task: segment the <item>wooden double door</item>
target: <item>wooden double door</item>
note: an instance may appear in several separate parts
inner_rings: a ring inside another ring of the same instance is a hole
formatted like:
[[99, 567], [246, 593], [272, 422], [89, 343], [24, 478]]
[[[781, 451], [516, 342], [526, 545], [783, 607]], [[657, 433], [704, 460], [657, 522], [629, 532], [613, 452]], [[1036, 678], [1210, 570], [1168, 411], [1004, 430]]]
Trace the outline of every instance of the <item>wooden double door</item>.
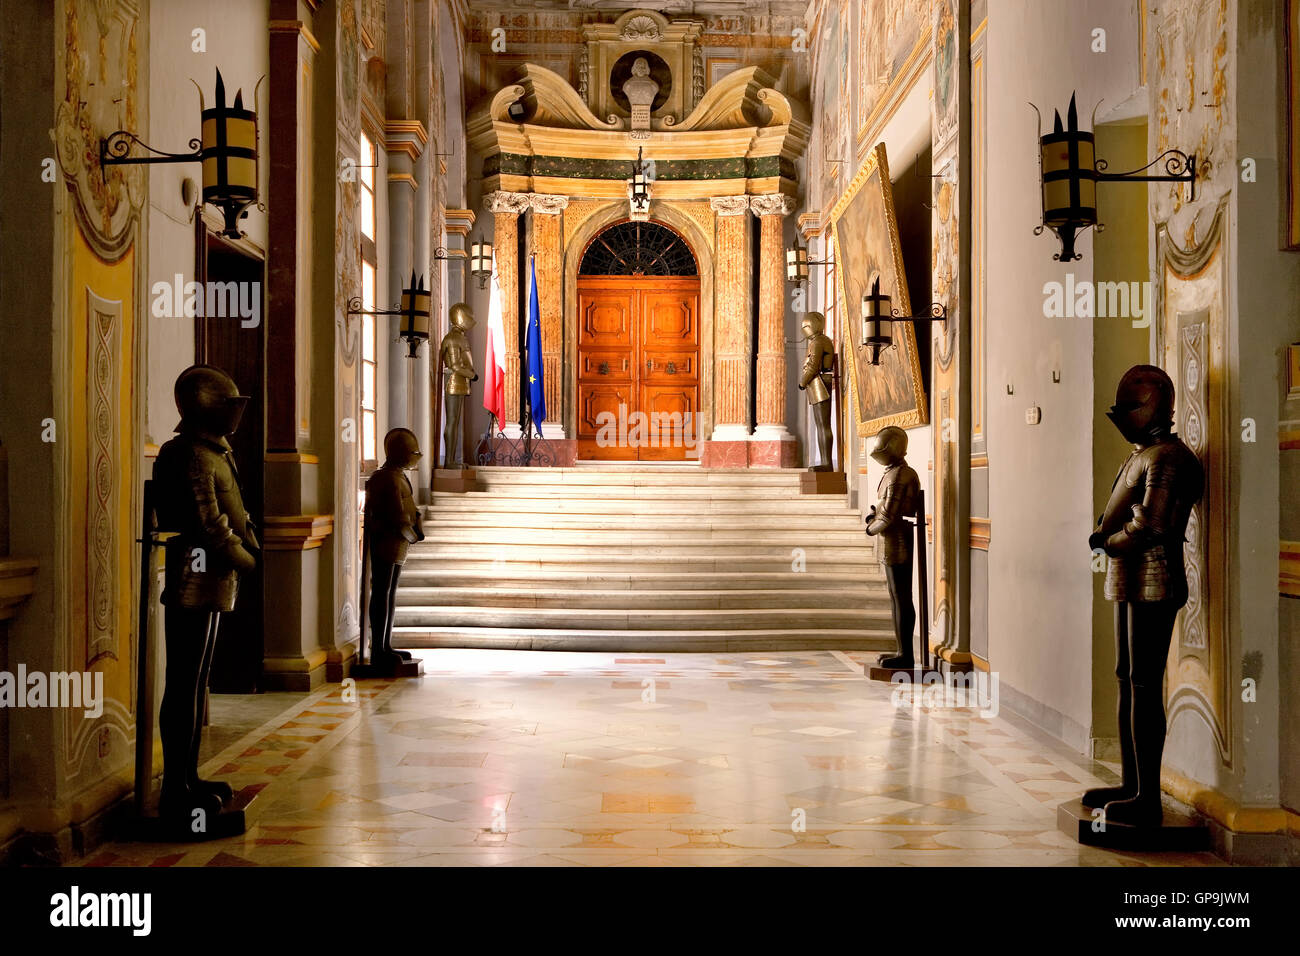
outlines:
[[699, 279], [695, 277], [601, 277], [578, 277], [578, 455], [580, 459], [640, 461], [692, 460], [698, 457], [699, 419]]

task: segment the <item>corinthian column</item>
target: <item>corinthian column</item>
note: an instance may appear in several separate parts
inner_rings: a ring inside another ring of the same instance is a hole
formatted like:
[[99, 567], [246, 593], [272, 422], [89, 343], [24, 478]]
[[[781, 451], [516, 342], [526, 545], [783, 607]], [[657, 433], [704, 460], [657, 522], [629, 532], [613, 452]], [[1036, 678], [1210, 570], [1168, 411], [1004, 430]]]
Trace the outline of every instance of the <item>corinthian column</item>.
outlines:
[[547, 416], [542, 426], [545, 437], [563, 438], [563, 398], [560, 387], [560, 373], [562, 358], [563, 301], [562, 296], [563, 266], [561, 258], [561, 214], [568, 204], [568, 198], [560, 195], [530, 194], [530, 204], [533, 211], [533, 252], [536, 258], [544, 380]]
[[[760, 220], [759, 285], [759, 319], [758, 323], [755, 442], [792, 442], [793, 438], [786, 426], [786, 382], [783, 217], [794, 210], [794, 201], [781, 194], [752, 196], [750, 206]], [[751, 463], [776, 467], [785, 464], [794, 464], [794, 445], [787, 448], [777, 445], [764, 447]]]
[[529, 207], [528, 194], [495, 191], [484, 196], [485, 208], [494, 214], [494, 251], [496, 272], [502, 298], [501, 305], [505, 344], [505, 421], [502, 425], [510, 424], [512, 428], [507, 430], [517, 436], [519, 432], [519, 390], [520, 368], [518, 311], [519, 274], [518, 269], [518, 228], [517, 217]]
[[[747, 289], [749, 280], [747, 231], [749, 196], [715, 197], [709, 201], [716, 217], [715, 284], [715, 344], [716, 398], [712, 443], [747, 441], [749, 436], [748, 405], [750, 390], [750, 337], [746, 311]], [[729, 454], [722, 458], [709, 455], [707, 464], [742, 466], [749, 464], [746, 450], [743, 460], [736, 460]]]

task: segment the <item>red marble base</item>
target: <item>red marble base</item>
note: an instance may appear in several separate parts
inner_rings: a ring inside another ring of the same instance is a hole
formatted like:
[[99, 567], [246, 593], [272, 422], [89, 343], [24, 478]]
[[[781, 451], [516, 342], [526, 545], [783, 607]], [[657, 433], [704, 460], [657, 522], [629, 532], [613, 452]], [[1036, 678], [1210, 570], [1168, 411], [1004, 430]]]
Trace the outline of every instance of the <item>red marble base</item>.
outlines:
[[749, 442], [749, 457], [750, 467], [761, 468], [792, 468], [798, 466], [798, 443], [794, 440], [758, 440]]
[[746, 441], [706, 441], [701, 443], [700, 464], [706, 468], [733, 468], [737, 469], [760, 468], [792, 468], [798, 465], [798, 441]]

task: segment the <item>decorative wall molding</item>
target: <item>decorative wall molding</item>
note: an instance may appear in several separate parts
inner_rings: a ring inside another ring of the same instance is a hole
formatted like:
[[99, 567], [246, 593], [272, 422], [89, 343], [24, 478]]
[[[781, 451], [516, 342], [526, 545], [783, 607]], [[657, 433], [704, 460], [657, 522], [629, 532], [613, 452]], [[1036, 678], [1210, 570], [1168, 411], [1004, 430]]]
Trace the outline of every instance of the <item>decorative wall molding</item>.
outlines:
[[332, 515], [269, 515], [264, 518], [263, 537], [263, 548], [268, 551], [304, 551], [319, 548], [327, 537], [333, 532], [334, 519]]

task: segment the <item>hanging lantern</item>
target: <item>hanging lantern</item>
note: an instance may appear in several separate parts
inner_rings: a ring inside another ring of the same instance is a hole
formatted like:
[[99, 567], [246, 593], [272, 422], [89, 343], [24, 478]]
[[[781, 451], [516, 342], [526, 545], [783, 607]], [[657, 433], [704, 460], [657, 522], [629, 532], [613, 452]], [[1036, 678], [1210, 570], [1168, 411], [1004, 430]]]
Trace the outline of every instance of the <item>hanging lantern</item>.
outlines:
[[[200, 91], [200, 136], [189, 141], [190, 153], [169, 153], [150, 146], [129, 130], [118, 130], [101, 140], [99, 157], [102, 177], [111, 166], [199, 162], [202, 175], [202, 200], [221, 209], [225, 225], [220, 234], [235, 240], [243, 236], [237, 225], [247, 214], [248, 207], [258, 202], [258, 131], [256, 111], [243, 109], [242, 91], [238, 91], [232, 106], [226, 106], [224, 80], [216, 70], [215, 106], [205, 109]], [[138, 146], [152, 155], [131, 155], [134, 146]]]
[[892, 332], [891, 297], [880, 292], [880, 281], [878, 276], [872, 286], [871, 291], [863, 296], [861, 306], [862, 330], [861, 345], [871, 349], [871, 365], [879, 365], [880, 352], [892, 345]]
[[485, 288], [487, 280], [491, 276], [493, 269], [493, 243], [486, 242], [480, 238], [476, 238], [470, 245], [469, 265], [470, 273], [479, 280], [480, 288]]
[[796, 236], [791, 247], [786, 250], [786, 280], [800, 284], [804, 283], [808, 277], [808, 263], [807, 248], [801, 244]]
[[243, 109], [242, 91], [238, 91], [231, 107], [226, 107], [224, 82], [218, 69], [216, 76], [215, 106], [201, 111], [201, 156], [203, 201], [222, 209], [224, 220], [223, 235], [232, 238], [240, 237], [238, 222], [247, 215], [247, 207], [257, 202], [258, 188], [257, 120], [255, 111]]
[[402, 292], [399, 312], [401, 319], [401, 327], [399, 335], [409, 343], [409, 357], [415, 358], [419, 344], [430, 337], [431, 292], [425, 289], [423, 276], [419, 279], [412, 273], [410, 286]]
[[[1097, 186], [1098, 182], [1183, 182], [1189, 184], [1189, 201], [1196, 201], [1196, 155], [1169, 148], [1141, 168], [1123, 173], [1109, 173], [1106, 160], [1095, 158], [1095, 133], [1079, 129], [1075, 95], [1072, 94], [1064, 127], [1058, 110], [1054, 114], [1053, 132], [1040, 136], [1040, 159], [1042, 222], [1034, 231], [1036, 235], [1049, 228], [1061, 241], [1061, 251], [1052, 257], [1064, 263], [1082, 258], [1075, 250], [1075, 236], [1090, 227], [1102, 228], [1098, 221]], [[1158, 164], [1163, 164], [1164, 174], [1150, 174], [1149, 170]]]
[[1066, 262], [1081, 258], [1074, 248], [1076, 234], [1097, 224], [1095, 140], [1093, 133], [1079, 130], [1075, 96], [1072, 95], [1067, 113], [1067, 125], [1063, 128], [1059, 111], [1055, 111], [1054, 130], [1040, 137], [1043, 225], [1057, 235], [1063, 248], [1053, 258]]

